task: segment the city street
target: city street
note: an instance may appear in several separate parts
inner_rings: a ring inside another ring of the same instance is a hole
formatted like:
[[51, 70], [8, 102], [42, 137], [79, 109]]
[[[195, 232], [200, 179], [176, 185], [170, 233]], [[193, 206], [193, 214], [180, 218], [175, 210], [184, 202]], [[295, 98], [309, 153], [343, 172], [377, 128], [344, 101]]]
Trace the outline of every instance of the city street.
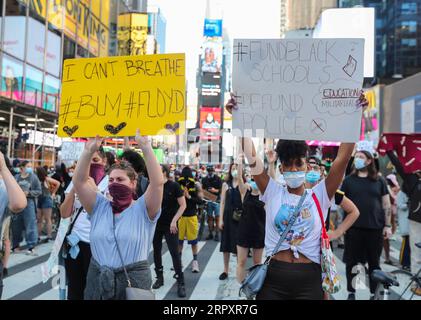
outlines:
[[[236, 263], [235, 257], [231, 257], [230, 275], [228, 279], [224, 281], [218, 280], [222, 267], [222, 255], [219, 251], [219, 242], [210, 240], [199, 242], [199, 252], [198, 259], [201, 273], [191, 273], [192, 254], [189, 246], [184, 246], [183, 259], [183, 266], [185, 274], [187, 300], [233, 300], [246, 299], [238, 297], [239, 286], [234, 276]], [[29, 256], [24, 253], [12, 254], [10, 261], [9, 276], [4, 279], [5, 288], [2, 299], [9, 300], [59, 300], [58, 288], [52, 288], [51, 280], [44, 284], [41, 279], [40, 265], [47, 260], [52, 246], [52, 242], [38, 246], [36, 251], [38, 256]], [[171, 269], [171, 257], [164, 242], [163, 248], [164, 286], [155, 291], [158, 300], [178, 300], [176, 284]], [[345, 265], [340, 258], [344, 250], [340, 249], [334, 249], [338, 270], [341, 275], [342, 290], [331, 298], [344, 301], [347, 297], [345, 270]], [[398, 265], [400, 243], [400, 241], [391, 241], [391, 256], [394, 263]], [[369, 289], [359, 289], [356, 295], [356, 300], [369, 300]], [[382, 256], [381, 268], [385, 271], [391, 271], [398, 268], [386, 265]], [[395, 298], [403, 291], [403, 287], [394, 287], [392, 293]], [[154, 267], [152, 251], [149, 256], [152, 272]], [[421, 297], [414, 296], [414, 300], [421, 300]], [[251, 258], [247, 263], [251, 265]]]

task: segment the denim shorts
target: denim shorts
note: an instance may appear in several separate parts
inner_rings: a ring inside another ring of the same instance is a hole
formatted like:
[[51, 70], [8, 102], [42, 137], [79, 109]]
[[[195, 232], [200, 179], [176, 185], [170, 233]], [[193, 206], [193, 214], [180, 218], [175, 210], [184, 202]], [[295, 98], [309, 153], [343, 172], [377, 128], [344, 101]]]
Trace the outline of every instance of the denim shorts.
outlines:
[[40, 196], [38, 199], [38, 206], [37, 204], [38, 209], [48, 209], [53, 207], [53, 201], [51, 196]]

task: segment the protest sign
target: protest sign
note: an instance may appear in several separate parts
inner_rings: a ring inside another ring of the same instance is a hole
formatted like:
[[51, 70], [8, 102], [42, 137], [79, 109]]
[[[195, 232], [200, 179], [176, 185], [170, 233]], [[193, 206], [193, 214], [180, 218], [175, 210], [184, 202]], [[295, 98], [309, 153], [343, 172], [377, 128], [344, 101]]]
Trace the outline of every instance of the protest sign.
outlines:
[[357, 142], [360, 136], [362, 109], [356, 105], [363, 82], [363, 73], [364, 39], [299, 39], [265, 40], [235, 39], [233, 53], [233, 90], [236, 95], [239, 109], [233, 111], [233, 134], [237, 135], [295, 140], [317, 140], [351, 142]]
[[85, 143], [83, 142], [76, 142], [66, 141], [62, 143], [61, 150], [61, 160], [66, 161], [75, 161], [79, 159], [84, 149]]
[[138, 127], [143, 135], [153, 135], [180, 134], [181, 124], [186, 119], [185, 86], [185, 54], [165, 54], [163, 55], [151, 55], [78, 59], [68, 59], [64, 61], [58, 135], [62, 137], [128, 136], [134, 136]]

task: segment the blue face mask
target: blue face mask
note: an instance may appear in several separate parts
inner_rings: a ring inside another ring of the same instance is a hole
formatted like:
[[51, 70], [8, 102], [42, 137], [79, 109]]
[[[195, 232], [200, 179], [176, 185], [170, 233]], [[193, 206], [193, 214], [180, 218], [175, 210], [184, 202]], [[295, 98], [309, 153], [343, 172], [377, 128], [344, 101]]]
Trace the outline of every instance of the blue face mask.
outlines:
[[25, 168], [25, 172], [28, 174], [32, 174], [33, 172], [33, 168], [29, 167], [27, 168]]
[[194, 178], [196, 177], [196, 172], [192, 172], [193, 179]]
[[360, 170], [366, 167], [365, 160], [360, 158], [355, 158], [354, 163], [355, 168], [358, 170]]
[[250, 181], [249, 183], [253, 191], [254, 190], [258, 190], [258, 189], [257, 185], [255, 181]]
[[315, 171], [311, 170], [313, 171], [309, 171], [306, 175], [306, 180], [307, 182], [312, 184], [317, 183], [320, 179], [321, 175], [320, 172]]
[[304, 184], [306, 175], [306, 172], [302, 171], [297, 171], [299, 172], [284, 172], [283, 177], [284, 175], [284, 179], [288, 187], [295, 189], [299, 188], [300, 186]]

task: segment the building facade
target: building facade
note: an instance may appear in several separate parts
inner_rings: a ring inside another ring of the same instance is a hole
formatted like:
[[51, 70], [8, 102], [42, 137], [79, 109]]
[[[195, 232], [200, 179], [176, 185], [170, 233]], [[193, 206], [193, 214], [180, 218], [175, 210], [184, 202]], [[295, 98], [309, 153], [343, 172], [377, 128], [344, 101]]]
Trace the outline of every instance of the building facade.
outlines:
[[421, 0], [361, 0], [359, 1], [340, 1], [341, 7], [348, 7], [356, 5], [375, 8], [376, 12], [376, 75], [380, 83], [387, 83], [416, 74], [421, 71]]
[[[322, 11], [326, 9], [333, 8], [337, 8], [337, 0], [286, 0], [286, 24], [287, 26], [285, 31], [293, 30], [314, 28], [315, 25]], [[281, 9], [282, 11], [282, 4]], [[282, 20], [282, 14], [281, 17]], [[281, 24], [282, 27], [282, 21]]]

